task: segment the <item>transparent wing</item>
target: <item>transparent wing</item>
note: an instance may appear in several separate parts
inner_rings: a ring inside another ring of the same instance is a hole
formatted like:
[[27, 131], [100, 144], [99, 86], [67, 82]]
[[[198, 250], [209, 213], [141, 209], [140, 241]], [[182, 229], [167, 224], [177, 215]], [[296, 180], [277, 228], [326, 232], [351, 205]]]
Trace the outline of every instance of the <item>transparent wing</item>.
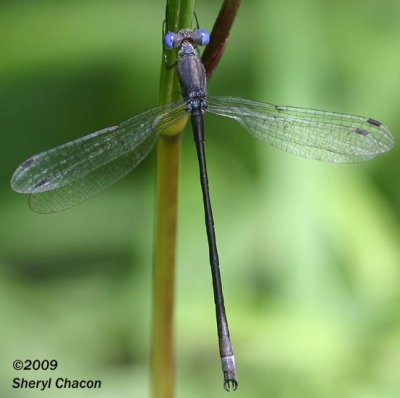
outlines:
[[118, 125], [101, 130], [41, 153], [30, 158], [21, 164], [15, 172], [11, 181], [12, 188], [18, 192], [31, 194], [29, 202], [32, 210], [42, 213], [56, 212], [77, 205], [115, 182], [127, 174], [145, 158], [155, 144], [160, 132], [174, 123], [186, 113], [186, 108], [183, 102], [179, 102], [151, 109], [141, 114], [137, 115]]
[[158, 135], [153, 131], [145, 140], [133, 150], [89, 172], [82, 177], [72, 180], [67, 184], [55, 189], [31, 194], [29, 198], [29, 205], [32, 210], [39, 213], [50, 213], [64, 210], [79, 204], [93, 196], [118, 180], [127, 174], [141, 162], [145, 158], [152, 148], [157, 139]]
[[286, 106], [280, 106], [232, 97], [208, 97], [207, 110], [216, 114], [234, 119], [247, 129], [257, 138], [268, 142], [272, 145], [283, 150], [303, 157], [337, 163], [361, 161], [373, 158], [379, 154], [387, 151], [393, 147], [394, 139], [387, 126], [373, 119], [363, 117], [316, 110]]

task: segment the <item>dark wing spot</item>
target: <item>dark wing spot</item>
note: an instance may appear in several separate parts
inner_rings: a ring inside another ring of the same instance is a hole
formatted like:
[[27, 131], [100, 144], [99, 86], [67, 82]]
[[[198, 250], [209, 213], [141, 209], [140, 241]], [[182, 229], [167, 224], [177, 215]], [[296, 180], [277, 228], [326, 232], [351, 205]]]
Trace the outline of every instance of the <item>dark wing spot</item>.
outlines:
[[41, 180], [39, 183], [38, 182], [34, 188], [36, 189], [41, 187], [49, 183], [50, 182], [46, 179]]
[[280, 111], [284, 110], [283, 109], [283, 107], [278, 105], [276, 105], [275, 108], [275, 110]]
[[382, 124], [382, 123], [376, 120], [370, 118], [366, 121], [370, 124], [374, 126], [380, 127]]
[[353, 131], [355, 131], [355, 133], [365, 136], [366, 136], [370, 133], [369, 132], [360, 128], [357, 128]]
[[23, 162], [20, 167], [23, 169], [29, 168], [28, 167], [33, 163], [34, 159], [33, 156], [32, 158], [30, 158]]

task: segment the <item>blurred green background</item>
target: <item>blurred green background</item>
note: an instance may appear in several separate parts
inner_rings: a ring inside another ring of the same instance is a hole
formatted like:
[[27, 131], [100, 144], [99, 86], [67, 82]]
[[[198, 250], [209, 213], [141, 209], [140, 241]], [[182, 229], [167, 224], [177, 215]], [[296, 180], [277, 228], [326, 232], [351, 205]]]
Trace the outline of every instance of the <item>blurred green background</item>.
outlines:
[[[37, 215], [29, 210], [26, 197], [10, 191], [9, 180], [16, 166], [31, 155], [128, 118], [157, 104], [161, 53], [161, 30], [165, 1], [16, 1], [0, 3], [0, 105], [2, 164], [0, 171], [0, 397], [149, 397], [150, 304], [155, 174], [154, 152], [128, 177], [84, 204], [58, 215]], [[210, 115], [206, 120], [209, 173], [226, 302], [237, 363], [240, 386], [234, 397], [314, 398], [392, 398], [400, 395], [400, 196], [398, 148], [368, 163], [349, 165], [334, 165], [296, 158], [257, 141], [233, 122]], [[278, 0], [244, 0], [223, 58], [209, 85], [210, 94], [242, 96], [258, 100], [365, 115], [388, 123], [395, 135], [400, 131], [400, 2], [396, 0]], [[176, 309], [176, 397], [224, 397], [218, 356], [211, 283], [195, 150], [189, 130], [183, 137], [180, 190]], [[11, 389], [12, 377], [36, 379], [51, 376], [103, 380], [102, 390], [76, 390], [24, 391]], [[60, 365], [55, 373], [13, 371], [13, 359], [57, 359]], [[197, 13], [202, 27], [211, 30], [221, 2], [197, 1]]]

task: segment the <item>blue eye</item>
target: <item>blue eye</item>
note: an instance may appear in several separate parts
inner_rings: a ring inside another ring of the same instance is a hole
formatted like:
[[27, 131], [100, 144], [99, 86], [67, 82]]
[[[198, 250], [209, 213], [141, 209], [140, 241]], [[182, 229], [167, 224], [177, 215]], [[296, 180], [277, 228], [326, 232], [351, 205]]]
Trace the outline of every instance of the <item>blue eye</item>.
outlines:
[[208, 44], [210, 39], [210, 36], [208, 32], [204, 29], [200, 29], [198, 30], [197, 31], [197, 35], [198, 33], [201, 37], [201, 43], [198, 45], [204, 46]]
[[174, 46], [175, 33], [171, 32], [170, 32], [166, 34], [164, 38], [164, 43], [166, 47], [171, 49], [175, 47]]

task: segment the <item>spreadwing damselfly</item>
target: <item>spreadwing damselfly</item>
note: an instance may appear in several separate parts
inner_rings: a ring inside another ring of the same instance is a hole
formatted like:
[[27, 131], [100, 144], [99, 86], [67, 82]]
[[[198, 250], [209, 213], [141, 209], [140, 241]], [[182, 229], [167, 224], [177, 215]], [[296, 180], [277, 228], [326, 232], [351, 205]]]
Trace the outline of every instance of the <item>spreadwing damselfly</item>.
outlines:
[[203, 29], [185, 29], [176, 33], [170, 32], [165, 35], [164, 44], [168, 49], [180, 51], [177, 69], [183, 100], [151, 109], [112, 127], [106, 128], [33, 156], [19, 166], [12, 177], [11, 186], [15, 191], [30, 195], [29, 203], [32, 210], [41, 213], [49, 213], [64, 210], [76, 205], [98, 193], [130, 172], [148, 155], [162, 132], [189, 114], [191, 119], [199, 166], [215, 302], [220, 354], [226, 389], [237, 388], [236, 368], [225, 310], [216, 240], [208, 182], [204, 140], [204, 113], [209, 112], [235, 120], [255, 137], [285, 151], [307, 158], [336, 163], [356, 162], [371, 159], [393, 147], [394, 139], [388, 128], [380, 122], [372, 118], [287, 106], [281, 106], [235, 97], [219, 97], [207, 95], [205, 71], [196, 47], [207, 45], [209, 41], [209, 34]]

